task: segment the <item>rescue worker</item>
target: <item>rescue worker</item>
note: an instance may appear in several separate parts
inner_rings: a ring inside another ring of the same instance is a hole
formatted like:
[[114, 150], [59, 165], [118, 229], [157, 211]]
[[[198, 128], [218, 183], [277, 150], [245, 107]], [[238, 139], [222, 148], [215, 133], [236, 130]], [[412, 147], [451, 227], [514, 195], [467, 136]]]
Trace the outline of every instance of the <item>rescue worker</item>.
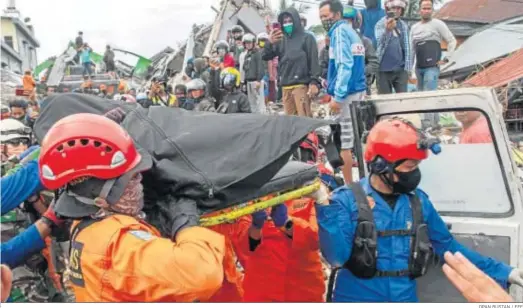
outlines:
[[206, 90], [207, 86], [203, 80], [199, 79], [194, 79], [186, 84], [187, 89], [188, 97], [186, 104], [190, 104], [194, 105], [194, 111], [203, 111], [214, 112], [216, 111], [215, 106], [215, 101], [210, 97], [206, 96]]
[[137, 94], [136, 99], [137, 103], [141, 105], [142, 107], [147, 108], [149, 107], [151, 103], [146, 93], [145, 93], [142, 92]]
[[230, 68], [232, 69], [228, 70], [224, 70], [220, 75], [220, 82], [223, 93], [222, 98], [216, 110], [217, 113], [222, 113], [226, 114], [235, 113], [251, 113], [251, 107], [248, 100], [247, 95], [240, 91], [238, 84], [238, 75], [230, 71], [235, 69]]
[[182, 302], [201, 301], [208, 299], [219, 289], [223, 279], [224, 240], [222, 236], [207, 229], [198, 227], [199, 216], [195, 201], [180, 198], [171, 213], [173, 218], [171, 239], [160, 237], [160, 232], [143, 221], [144, 198], [141, 173], [152, 167], [152, 158], [145, 152], [140, 152], [136, 149], [130, 136], [115, 122], [105, 117], [91, 114], [76, 114], [64, 118], [54, 124], [43, 139], [39, 163], [42, 183], [49, 189], [65, 188], [53, 207], [57, 215], [75, 220], [71, 230], [70, 276], [77, 302], [165, 302], [178, 301]]
[[107, 86], [103, 84], [99, 87], [100, 92], [98, 96], [102, 98], [106, 98], [110, 99], [112, 97], [109, 97], [107, 90]]
[[242, 78], [242, 82], [245, 83], [246, 92], [248, 96], [251, 111], [257, 113], [264, 113], [265, 109], [264, 90], [262, 81], [265, 73], [261, 56], [261, 52], [255, 49], [256, 37], [249, 33], [244, 35], [242, 39], [245, 50], [243, 60], [241, 64], [241, 68], [243, 71]]
[[[248, 260], [245, 267], [244, 288], [244, 301], [249, 302], [323, 302], [323, 296], [325, 292], [325, 284], [319, 250], [318, 229], [313, 199], [306, 197], [286, 202], [275, 207], [268, 211], [255, 212], [252, 216], [252, 223], [248, 231], [248, 243], [249, 250], [247, 256]], [[318, 137], [312, 132], [300, 146], [295, 158], [312, 164], [316, 163], [318, 152]], [[246, 243], [238, 248], [246, 247]]]
[[159, 82], [153, 82], [150, 93], [149, 94], [149, 99], [151, 100], [152, 104], [152, 105], [159, 106], [166, 106], [177, 107], [176, 101], [176, 97], [173, 95], [165, 91], [165, 87]]
[[418, 188], [421, 178], [419, 164], [428, 157], [429, 150], [436, 154], [440, 152], [439, 140], [430, 138], [407, 121], [399, 118], [392, 118], [378, 122], [368, 134], [364, 156], [370, 175], [360, 181], [337, 189], [330, 198], [324, 187], [314, 194], [317, 201], [316, 207], [321, 251], [326, 260], [334, 267], [338, 268], [332, 298], [333, 302], [417, 302], [415, 279], [425, 274], [433, 256], [433, 251], [442, 258], [446, 251], [453, 253], [460, 252], [479, 268], [504, 287], [509, 283], [523, 286], [523, 270], [514, 269], [506, 264], [481, 255], [457, 242], [425, 193]]

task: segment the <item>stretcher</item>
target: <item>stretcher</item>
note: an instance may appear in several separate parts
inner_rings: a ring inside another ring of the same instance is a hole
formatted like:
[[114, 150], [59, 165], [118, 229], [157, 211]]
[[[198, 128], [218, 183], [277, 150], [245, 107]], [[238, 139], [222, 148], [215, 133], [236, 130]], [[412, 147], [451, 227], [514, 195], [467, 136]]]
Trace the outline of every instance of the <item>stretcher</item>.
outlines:
[[237, 219], [243, 216], [272, 207], [290, 200], [301, 198], [314, 192], [320, 188], [321, 181], [318, 179], [300, 188], [291, 190], [278, 192], [273, 194], [258, 198], [258, 199], [232, 206], [229, 208], [205, 215], [201, 217], [200, 222], [201, 226], [207, 227], [227, 223], [233, 222]]

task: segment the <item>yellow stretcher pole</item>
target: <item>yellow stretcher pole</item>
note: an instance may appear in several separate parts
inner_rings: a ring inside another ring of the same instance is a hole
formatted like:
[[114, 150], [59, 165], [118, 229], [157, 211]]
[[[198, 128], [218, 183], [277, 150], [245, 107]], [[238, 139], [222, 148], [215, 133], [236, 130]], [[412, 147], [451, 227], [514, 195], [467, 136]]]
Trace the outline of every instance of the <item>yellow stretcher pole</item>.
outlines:
[[212, 213], [207, 216], [201, 217], [200, 222], [201, 226], [207, 227], [229, 222], [233, 221], [240, 217], [251, 214], [255, 212], [269, 208], [293, 199], [297, 199], [310, 194], [316, 191], [320, 188], [321, 181], [318, 179], [312, 183], [303, 187], [293, 190], [285, 192], [281, 192], [267, 200], [263, 200], [268, 197], [259, 198], [253, 201], [236, 205], [224, 210]]

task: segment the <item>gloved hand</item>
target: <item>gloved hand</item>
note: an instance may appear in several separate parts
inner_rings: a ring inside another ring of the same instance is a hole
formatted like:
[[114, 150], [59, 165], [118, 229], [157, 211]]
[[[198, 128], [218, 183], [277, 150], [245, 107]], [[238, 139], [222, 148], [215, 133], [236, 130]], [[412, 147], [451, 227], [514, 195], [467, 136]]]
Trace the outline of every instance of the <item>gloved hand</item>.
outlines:
[[280, 204], [272, 208], [271, 213], [270, 215], [276, 227], [279, 228], [283, 227], [288, 220], [288, 211], [287, 207], [283, 204]]
[[330, 196], [328, 188], [322, 183], [320, 186], [320, 188], [316, 191], [310, 194], [309, 197], [314, 199], [315, 201], [316, 199], [316, 203], [322, 205], [328, 205], [329, 203], [329, 196]]
[[523, 287], [523, 269], [520, 269], [514, 268], [509, 275], [508, 280], [509, 283], [518, 285], [521, 287]]
[[188, 199], [180, 199], [175, 205], [171, 207], [171, 213], [173, 218], [173, 222], [171, 232], [171, 236], [174, 240], [177, 234], [177, 233], [184, 229], [188, 227], [193, 227], [199, 225], [200, 216], [197, 207], [196, 203], [192, 200]]
[[62, 227], [65, 222], [66, 221], [57, 216], [55, 212], [54, 211], [53, 206], [51, 205], [42, 216], [43, 219], [46, 219], [56, 227]]
[[118, 107], [111, 110], [104, 114], [104, 116], [114, 121], [119, 124], [122, 122], [126, 115], [125, 111], [122, 108]]
[[261, 210], [252, 214], [252, 226], [256, 228], [257, 229], [262, 229], [265, 222], [268, 216], [266, 211], [265, 210]]

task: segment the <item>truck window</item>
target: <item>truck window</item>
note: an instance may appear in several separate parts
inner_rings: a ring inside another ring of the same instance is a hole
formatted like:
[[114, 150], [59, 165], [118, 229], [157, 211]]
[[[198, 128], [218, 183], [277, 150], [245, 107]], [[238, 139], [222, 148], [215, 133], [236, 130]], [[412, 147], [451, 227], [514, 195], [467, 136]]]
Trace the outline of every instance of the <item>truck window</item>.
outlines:
[[[421, 189], [427, 193], [437, 210], [449, 215], [484, 217], [510, 215], [513, 206], [509, 196], [509, 192], [489, 124], [489, 119], [479, 110], [457, 110], [451, 112], [399, 114], [394, 115], [407, 119], [417, 127], [429, 134], [440, 139], [442, 151], [439, 155], [430, 154], [429, 158], [420, 164], [422, 174]], [[381, 118], [389, 118], [393, 116], [388, 115]]]

